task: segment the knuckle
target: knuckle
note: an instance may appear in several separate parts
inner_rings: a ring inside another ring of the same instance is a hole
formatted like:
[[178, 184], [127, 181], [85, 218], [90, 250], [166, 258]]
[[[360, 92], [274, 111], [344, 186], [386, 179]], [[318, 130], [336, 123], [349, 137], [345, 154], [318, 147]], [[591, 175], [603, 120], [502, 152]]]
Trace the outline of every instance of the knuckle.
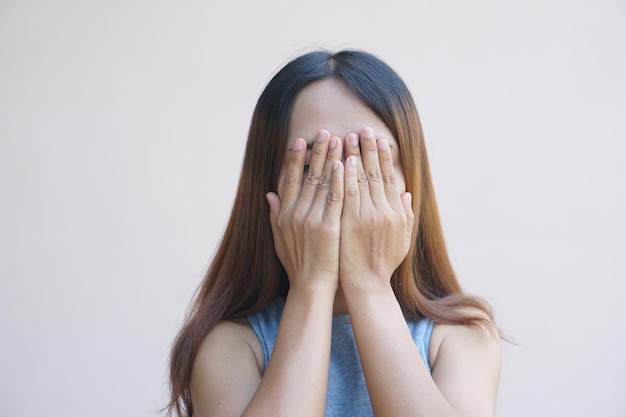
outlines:
[[322, 148], [317, 146], [313, 146], [311, 150], [312, 157], [313, 156], [324, 156], [326, 155], [326, 151]]
[[311, 160], [315, 158], [316, 159], [326, 158], [326, 149], [322, 148], [321, 146], [317, 146], [313, 145], [311, 149]]
[[364, 173], [360, 173], [358, 174], [357, 175], [357, 180], [359, 184], [367, 184], [368, 182], [368, 178], [366, 174]]
[[367, 177], [370, 181], [376, 182], [380, 182], [382, 179], [382, 175], [381, 171], [379, 167], [375, 167], [368, 170]]
[[302, 158], [299, 152], [295, 151], [291, 152], [289, 152], [287, 158], [289, 163], [298, 163], [301, 159]]
[[284, 229], [282, 228], [286, 227], [284, 226], [290, 222], [282, 215], [279, 215], [277, 219], [276, 223], [279, 229]]
[[308, 217], [303, 221], [304, 230], [308, 232], [313, 231], [319, 228], [317, 220], [313, 218], [309, 217]]
[[325, 237], [331, 237], [335, 238], [339, 236], [339, 234], [338, 227], [334, 224], [328, 222], [324, 222], [321, 226], [321, 230]]
[[370, 152], [377, 152], [377, 145], [375, 140], [365, 140], [362, 144], [361, 146], [363, 151]]
[[318, 190], [325, 191], [329, 189], [330, 187], [330, 178], [326, 176], [322, 176], [319, 180], [318, 185], [317, 183]]
[[304, 223], [306, 220], [307, 215], [306, 211], [300, 210], [296, 210], [293, 214], [291, 218], [291, 225], [293, 226], [297, 226]]
[[334, 203], [339, 202], [341, 201], [341, 197], [339, 193], [333, 190], [331, 190], [328, 195], [327, 199], [328, 203]]
[[298, 176], [291, 174], [286, 174], [286, 175], [283, 182], [284, 186], [291, 187], [296, 185], [299, 183], [299, 179]]
[[309, 170], [305, 179], [306, 183], [308, 184], [315, 185], [319, 183], [320, 179], [320, 174], [318, 171], [314, 170]]
[[347, 195], [350, 197], [353, 197], [358, 198], [360, 194], [358, 187], [349, 187], [347, 191]]
[[389, 176], [385, 176], [383, 180], [384, 180], [385, 184], [392, 185], [396, 185], [397, 181], [397, 177], [396, 179], [395, 175], [387, 175]]

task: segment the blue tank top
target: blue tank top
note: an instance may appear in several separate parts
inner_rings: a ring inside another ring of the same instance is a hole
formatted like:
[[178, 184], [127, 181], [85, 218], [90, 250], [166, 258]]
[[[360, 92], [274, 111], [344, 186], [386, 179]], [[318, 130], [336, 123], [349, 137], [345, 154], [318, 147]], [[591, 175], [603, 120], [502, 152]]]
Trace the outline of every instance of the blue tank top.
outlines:
[[[355, 416], [362, 417], [373, 416], [373, 413], [351, 324], [349, 314], [333, 316], [330, 366], [325, 417], [350, 417]], [[276, 298], [262, 311], [255, 315], [248, 318], [249, 323], [259, 339], [263, 350], [265, 368], [266, 370], [275, 342], [280, 320], [284, 306], [284, 299]], [[431, 372], [428, 359], [428, 352], [433, 325], [433, 321], [429, 319], [423, 319], [419, 321], [406, 320], [408, 327], [427, 369]]]

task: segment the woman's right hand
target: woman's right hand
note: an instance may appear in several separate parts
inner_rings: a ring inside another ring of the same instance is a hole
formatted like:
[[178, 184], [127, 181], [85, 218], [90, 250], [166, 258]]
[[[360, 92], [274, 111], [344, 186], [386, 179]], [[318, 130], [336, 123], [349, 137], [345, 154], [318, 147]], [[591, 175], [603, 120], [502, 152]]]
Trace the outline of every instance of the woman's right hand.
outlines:
[[317, 135], [313, 144], [309, 166], [305, 177], [305, 167], [307, 156], [307, 145], [305, 139], [297, 138], [287, 153], [278, 184], [279, 194], [269, 191], [267, 198], [270, 208], [270, 219], [276, 252], [288, 275], [291, 289], [322, 284], [337, 288], [339, 272], [339, 259], [340, 227], [344, 196], [343, 165], [341, 161], [343, 147], [339, 137], [330, 137], [329, 131], [321, 130]]

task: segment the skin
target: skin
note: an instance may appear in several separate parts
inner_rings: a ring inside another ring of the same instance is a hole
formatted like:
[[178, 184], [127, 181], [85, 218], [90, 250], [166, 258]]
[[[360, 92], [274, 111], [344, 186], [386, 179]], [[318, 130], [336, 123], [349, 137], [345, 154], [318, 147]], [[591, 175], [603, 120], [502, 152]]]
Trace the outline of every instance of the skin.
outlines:
[[452, 325], [435, 325], [431, 339], [429, 359], [433, 375], [428, 372], [412, 339], [390, 284], [391, 275], [407, 255], [414, 220], [410, 195], [406, 190], [397, 142], [384, 124], [340, 81], [329, 79], [313, 83], [301, 91], [294, 104], [291, 121], [288, 148], [276, 193], [267, 193], [277, 254], [288, 274], [290, 286], [272, 357], [265, 370], [260, 343], [248, 323], [226, 321], [218, 324], [204, 340], [193, 367], [191, 389], [196, 416], [324, 416], [330, 351], [332, 314], [349, 313], [375, 416], [455, 416], [474, 417], [493, 416], [500, 370], [500, 340], [493, 333], [481, 328]]

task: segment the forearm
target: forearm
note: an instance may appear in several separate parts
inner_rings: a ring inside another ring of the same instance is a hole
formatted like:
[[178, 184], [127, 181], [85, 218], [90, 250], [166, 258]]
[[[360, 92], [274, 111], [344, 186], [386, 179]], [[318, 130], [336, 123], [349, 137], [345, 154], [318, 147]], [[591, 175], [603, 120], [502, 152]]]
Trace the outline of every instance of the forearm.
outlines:
[[261, 383], [243, 416], [324, 416], [329, 368], [334, 290], [328, 287], [316, 288], [291, 289], [286, 300], [273, 352], [263, 376]]
[[436, 385], [427, 369], [411, 336], [401, 309], [389, 284], [366, 288], [355, 286], [343, 287], [361, 360], [371, 402], [376, 417], [437, 416], [458, 416]]

